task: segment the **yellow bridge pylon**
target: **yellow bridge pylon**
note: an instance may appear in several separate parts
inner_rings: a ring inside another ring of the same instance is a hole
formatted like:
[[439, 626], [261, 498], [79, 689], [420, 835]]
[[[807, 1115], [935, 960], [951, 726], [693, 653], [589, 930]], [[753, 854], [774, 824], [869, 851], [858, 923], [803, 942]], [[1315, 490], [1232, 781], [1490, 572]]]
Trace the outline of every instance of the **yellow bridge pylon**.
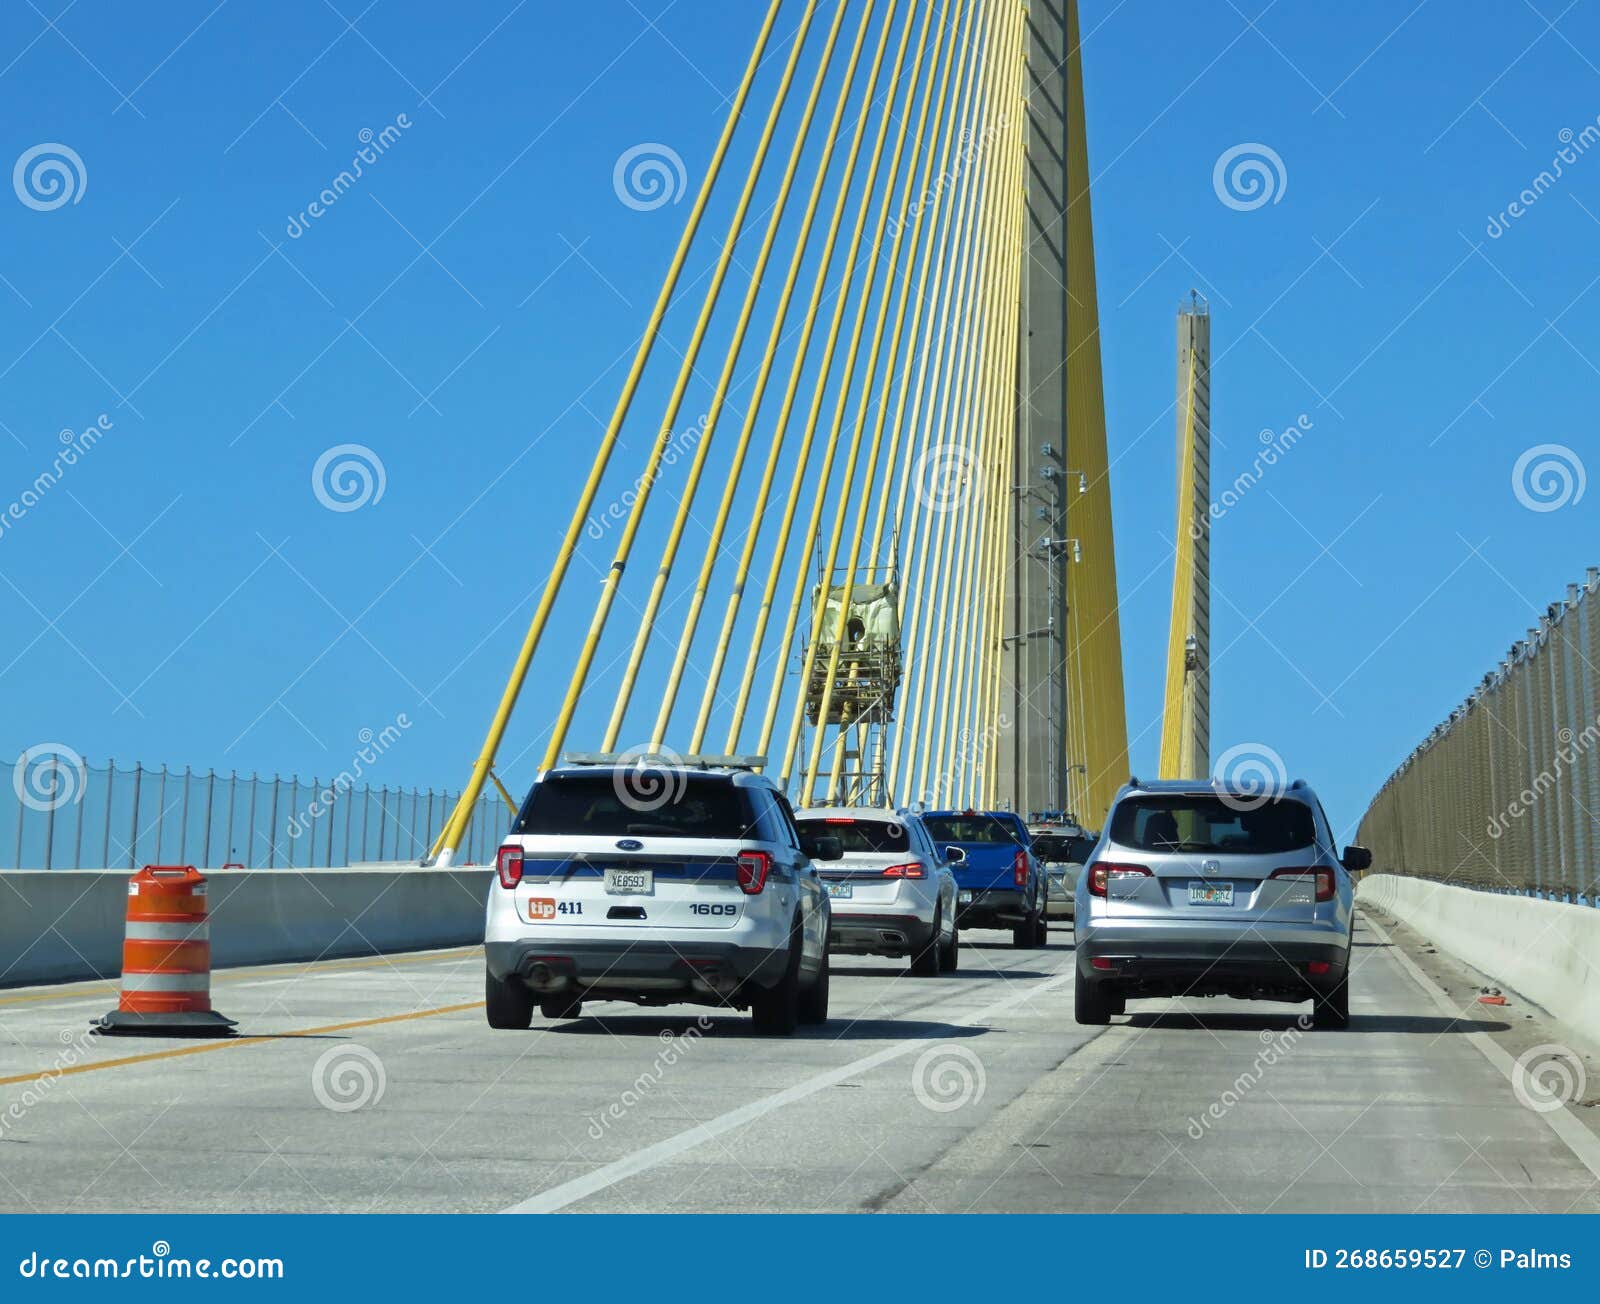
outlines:
[[1210, 606], [1210, 463], [1209, 413], [1210, 391], [1210, 316], [1205, 302], [1194, 295], [1189, 305], [1179, 311], [1177, 331], [1177, 450], [1179, 473], [1173, 594], [1166, 667], [1165, 698], [1159, 764], [1160, 778], [1204, 778], [1209, 776], [1210, 654], [1209, 610]]

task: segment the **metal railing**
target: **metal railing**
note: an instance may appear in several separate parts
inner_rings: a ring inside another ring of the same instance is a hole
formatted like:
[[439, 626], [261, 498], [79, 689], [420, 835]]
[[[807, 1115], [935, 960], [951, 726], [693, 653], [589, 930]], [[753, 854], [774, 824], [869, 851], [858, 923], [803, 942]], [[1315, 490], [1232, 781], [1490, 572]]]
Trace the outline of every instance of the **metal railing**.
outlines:
[[[335, 780], [249, 776], [146, 767], [90, 766], [68, 748], [32, 748], [14, 763], [0, 763], [0, 847], [0, 866], [18, 869], [135, 868], [146, 863], [182, 863], [204, 868], [236, 866], [265, 869], [334, 867], [374, 861], [417, 861], [425, 856], [460, 792], [378, 787]], [[475, 806], [457, 863], [489, 863], [511, 817], [499, 796], [484, 796]]]
[[1600, 575], [1600, 568], [1589, 568], [1585, 582], [1569, 586], [1565, 600], [1552, 604], [1538, 623], [1401, 765], [1378, 792], [1361, 823], [1360, 840], [1374, 851], [1373, 871], [1399, 873], [1472, 887], [1595, 904], [1600, 864]]

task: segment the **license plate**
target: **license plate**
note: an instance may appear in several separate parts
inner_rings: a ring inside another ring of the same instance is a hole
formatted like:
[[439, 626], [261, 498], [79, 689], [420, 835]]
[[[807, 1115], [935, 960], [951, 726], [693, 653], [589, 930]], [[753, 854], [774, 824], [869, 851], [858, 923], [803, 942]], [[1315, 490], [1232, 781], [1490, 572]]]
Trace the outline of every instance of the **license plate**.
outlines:
[[653, 870], [645, 870], [606, 868], [604, 872], [604, 890], [607, 894], [618, 895], [653, 895]]
[[973, 892], [969, 890], [962, 890], [958, 892], [958, 904], [970, 904], [973, 899]]
[[1228, 906], [1233, 905], [1234, 887], [1233, 883], [1190, 883], [1188, 890], [1189, 905]]
[[851, 899], [853, 895], [853, 884], [833, 882], [826, 885], [830, 898], [839, 899]]

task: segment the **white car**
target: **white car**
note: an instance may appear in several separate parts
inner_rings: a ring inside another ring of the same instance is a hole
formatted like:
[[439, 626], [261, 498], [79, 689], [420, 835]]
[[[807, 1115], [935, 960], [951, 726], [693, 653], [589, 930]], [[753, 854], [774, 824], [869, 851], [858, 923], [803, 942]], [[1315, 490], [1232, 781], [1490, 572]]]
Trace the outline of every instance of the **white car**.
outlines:
[[485, 916], [487, 1021], [494, 1028], [528, 1028], [535, 1004], [546, 1018], [577, 1018], [586, 1000], [622, 1000], [644, 1005], [690, 1003], [752, 1010], [758, 1031], [787, 1036], [800, 1024], [821, 1024], [828, 1014], [830, 905], [811, 858], [838, 857], [838, 843], [804, 843], [785, 798], [773, 781], [733, 758], [572, 758], [539, 776], [499, 850]]
[[814, 839], [837, 838], [843, 853], [841, 860], [825, 865], [819, 872], [832, 900], [832, 949], [837, 952], [909, 957], [913, 974], [930, 977], [957, 970], [959, 947], [955, 874], [916, 813], [870, 807], [830, 807], [801, 810], [796, 817], [801, 831]]

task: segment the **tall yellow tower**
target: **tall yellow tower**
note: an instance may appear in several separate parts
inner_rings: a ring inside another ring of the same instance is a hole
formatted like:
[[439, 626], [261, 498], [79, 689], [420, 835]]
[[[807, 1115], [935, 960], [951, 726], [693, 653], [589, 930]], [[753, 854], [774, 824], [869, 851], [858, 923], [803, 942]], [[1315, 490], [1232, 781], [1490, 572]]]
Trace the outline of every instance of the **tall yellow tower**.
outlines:
[[1209, 477], [1210, 319], [1206, 302], [1192, 293], [1190, 302], [1180, 309], [1177, 322], [1177, 452], [1179, 473], [1173, 594], [1166, 671], [1165, 697], [1159, 768], [1161, 778], [1205, 778], [1210, 770], [1209, 725]]

